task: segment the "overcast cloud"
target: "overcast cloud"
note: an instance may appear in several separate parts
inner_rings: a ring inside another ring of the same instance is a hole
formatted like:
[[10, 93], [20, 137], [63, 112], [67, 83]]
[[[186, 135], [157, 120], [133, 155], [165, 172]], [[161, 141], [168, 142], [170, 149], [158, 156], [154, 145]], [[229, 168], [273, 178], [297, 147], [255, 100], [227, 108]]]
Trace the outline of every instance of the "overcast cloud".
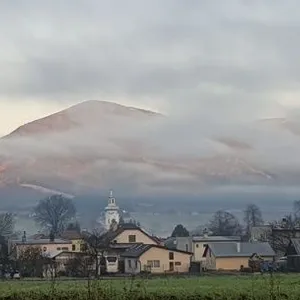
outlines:
[[285, 116], [288, 108], [300, 105], [300, 61], [298, 57], [300, 42], [300, 3], [295, 0], [238, 1], [160, 0], [143, 1], [137, 0], [102, 1], [96, 0], [44, 1], [36, 0], [20, 1], [3, 0], [0, 4], [0, 110], [0, 133], [4, 134], [18, 124], [60, 109], [70, 104], [89, 99], [107, 100], [149, 108], [173, 115], [196, 118], [208, 114], [212, 117], [233, 120], [247, 120], [265, 117]]

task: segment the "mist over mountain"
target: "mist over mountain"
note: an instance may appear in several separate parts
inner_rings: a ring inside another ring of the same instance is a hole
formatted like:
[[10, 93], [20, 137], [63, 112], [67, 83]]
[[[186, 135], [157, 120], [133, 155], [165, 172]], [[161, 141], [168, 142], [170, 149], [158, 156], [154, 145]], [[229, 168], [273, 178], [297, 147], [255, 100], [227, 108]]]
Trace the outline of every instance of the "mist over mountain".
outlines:
[[223, 193], [242, 192], [259, 187], [260, 191], [269, 190], [276, 187], [297, 186], [300, 173], [300, 162], [297, 154], [300, 149], [300, 124], [295, 118], [265, 119], [252, 122], [230, 122], [226, 119], [218, 120], [211, 118], [181, 118], [164, 115], [150, 111], [124, 106], [114, 103], [99, 101], [87, 101], [57, 113], [22, 126], [0, 140], [0, 194], [9, 195], [8, 191], [23, 190], [19, 194], [33, 193], [40, 195], [55, 193], [64, 193], [70, 197], [87, 194], [98, 194], [113, 188], [126, 197], [174, 197], [189, 196], [213, 193], [217, 194], [219, 188]]

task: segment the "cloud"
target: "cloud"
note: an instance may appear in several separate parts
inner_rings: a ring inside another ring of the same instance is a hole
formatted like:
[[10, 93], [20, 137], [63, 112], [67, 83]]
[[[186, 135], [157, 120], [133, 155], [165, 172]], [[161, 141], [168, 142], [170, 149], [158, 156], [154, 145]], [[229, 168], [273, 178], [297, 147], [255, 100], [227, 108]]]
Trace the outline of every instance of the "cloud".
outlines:
[[[253, 128], [249, 123], [261, 118], [278, 117], [288, 117], [297, 120], [298, 113], [290, 112], [288, 105], [299, 106], [299, 97], [300, 62], [298, 57], [300, 26], [300, 4], [296, 1], [247, 1], [239, 0], [217, 1], [177, 0], [129, 1], [62, 1], [56, 0], [45, 2], [34, 0], [25, 2], [7, 0], [0, 3], [1, 16], [0, 21], [1, 31], [0, 68], [6, 72], [0, 72], [0, 132], [8, 131], [19, 122], [24, 122], [58, 110], [73, 103], [89, 99], [108, 100], [162, 111], [169, 116], [168, 120], [149, 128], [141, 127], [134, 131], [122, 132], [125, 137], [145, 138], [161, 150], [160, 155], [205, 156], [231, 152], [225, 145], [217, 142], [218, 138], [230, 137], [249, 144], [254, 148], [259, 165], [268, 166], [283, 159], [291, 166], [299, 145], [298, 138], [291, 134]], [[39, 154], [44, 149], [68, 153], [69, 149], [59, 149], [61, 142], [52, 143], [45, 141], [35, 149]], [[120, 149], [102, 143], [102, 151], [119, 153]], [[86, 144], [98, 147], [93, 135], [84, 137]], [[78, 147], [81, 141], [71, 139], [70, 147]], [[30, 148], [30, 142], [24, 140], [24, 147]], [[252, 159], [250, 150], [246, 157]]]
[[2, 45], [0, 63], [1, 69], [8, 70], [0, 74], [0, 99], [29, 97], [38, 101], [46, 100], [66, 101], [92, 99], [118, 99], [165, 110], [170, 113], [194, 113], [195, 109], [209, 113], [219, 111], [229, 118], [233, 118], [238, 110], [240, 117], [260, 117], [265, 114], [276, 115], [283, 113], [276, 106], [280, 100], [277, 95], [284, 97], [285, 93], [300, 93], [298, 88], [300, 64], [298, 59], [299, 37], [299, 3], [295, 1], [232, 1], [222, 3], [214, 1], [151, 1], [147, 2], [129, 1], [125, 4], [121, 1], [52, 1], [48, 3], [32, 0], [25, 4], [21, 1], [2, 1], [0, 9], [4, 14], [0, 26], [5, 29], [0, 36]]

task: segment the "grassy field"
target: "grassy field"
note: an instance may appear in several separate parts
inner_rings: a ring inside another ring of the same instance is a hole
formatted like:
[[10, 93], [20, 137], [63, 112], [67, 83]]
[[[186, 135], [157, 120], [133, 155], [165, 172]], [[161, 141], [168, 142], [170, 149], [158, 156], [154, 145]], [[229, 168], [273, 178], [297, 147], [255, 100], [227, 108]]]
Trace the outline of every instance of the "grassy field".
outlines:
[[0, 282], [0, 299], [30, 299], [34, 300], [40, 299], [44, 300], [49, 299], [87, 299], [91, 300], [96, 299], [186, 299], [278, 299], [300, 299], [300, 276], [294, 275], [254, 275], [252, 276], [208, 276], [185, 278], [170, 278], [140, 279], [121, 279], [89, 281], [58, 281], [52, 282], [23, 280], [19, 281], [10, 281]]

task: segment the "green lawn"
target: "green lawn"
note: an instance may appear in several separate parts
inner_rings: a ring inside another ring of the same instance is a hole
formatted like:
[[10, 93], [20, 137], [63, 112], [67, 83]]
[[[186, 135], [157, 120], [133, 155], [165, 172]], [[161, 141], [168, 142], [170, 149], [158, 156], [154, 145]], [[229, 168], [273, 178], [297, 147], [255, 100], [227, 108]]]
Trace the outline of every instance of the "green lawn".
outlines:
[[[137, 279], [120, 279], [91, 281], [88, 289], [88, 281], [59, 281], [53, 282], [22, 280], [18, 281], [10, 281], [0, 282], [0, 299], [41, 299], [45, 300], [48, 296], [55, 293], [56, 297], [50, 299], [155, 299], [189, 299], [291, 299], [300, 299], [300, 275], [275, 275], [272, 277], [269, 275], [236, 276], [230, 275], [228, 276], [208, 276], [184, 278], [173, 278]], [[176, 298], [166, 298], [169, 296], [176, 296]], [[142, 296], [147, 298], [137, 298]], [[3, 298], [13, 296], [13, 298]]]

